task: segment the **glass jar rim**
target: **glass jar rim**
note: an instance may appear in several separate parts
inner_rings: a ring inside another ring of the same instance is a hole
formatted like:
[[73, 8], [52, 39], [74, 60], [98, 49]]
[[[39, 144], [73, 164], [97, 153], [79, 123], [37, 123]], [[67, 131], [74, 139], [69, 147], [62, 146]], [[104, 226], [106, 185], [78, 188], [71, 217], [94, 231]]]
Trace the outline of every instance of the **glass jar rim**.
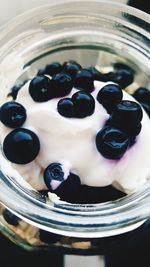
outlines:
[[[55, 0], [51, 0], [51, 4], [41, 5], [26, 11], [16, 16], [2, 26], [1, 29], [0, 40], [2, 39], [12, 31], [16, 26], [18, 24], [21, 22], [25, 22], [26, 20], [34, 15], [38, 14], [38, 12], [42, 13], [44, 10], [53, 6], [55, 6], [57, 7], [61, 5], [61, 6], [65, 4], [80, 3], [85, 3], [87, 4], [92, 2], [89, 0], [57, 0], [57, 3]], [[134, 7], [132, 7], [122, 3], [116, 2], [109, 0], [103, 1], [105, 0], [94, 0], [93, 3], [97, 3], [111, 6], [111, 8], [116, 8], [114, 9], [121, 11], [119, 12], [125, 13], [132, 16], [132, 15], [138, 18], [139, 16], [139, 20], [141, 20], [146, 23], [150, 23], [150, 15], [147, 13]], [[140, 26], [142, 27], [142, 23]], [[7, 27], [7, 31], [6, 29]]]
[[[106, 203], [90, 205], [82, 205], [63, 203], [57, 202], [53, 205], [46, 204], [39, 201], [39, 200], [28, 194], [24, 191], [12, 180], [1, 172], [0, 173], [0, 188], [1, 186], [0, 199], [1, 203], [8, 208], [19, 217], [33, 225], [37, 226], [42, 229], [59, 234], [78, 237], [90, 237], [103, 237], [125, 232], [138, 225], [150, 215], [150, 209], [149, 205], [150, 197], [150, 180], [145, 184], [141, 190], [131, 195], [115, 201]], [[35, 16], [41, 11], [41, 15], [44, 10], [53, 6], [61, 6], [65, 4], [80, 3], [89, 3], [92, 1], [82, 0], [61, 0], [57, 1], [51, 1], [51, 4], [36, 8], [21, 15], [9, 22], [1, 32], [0, 42], [2, 46], [5, 42], [5, 37], [9, 35], [18, 24], [23, 23], [34, 15]], [[114, 3], [110, 1], [106, 1], [94, 0], [92, 4], [96, 3], [114, 8], [120, 13], [137, 17], [139, 25], [144, 28], [143, 22], [150, 24], [150, 16], [142, 11], [136, 9], [122, 4]]]

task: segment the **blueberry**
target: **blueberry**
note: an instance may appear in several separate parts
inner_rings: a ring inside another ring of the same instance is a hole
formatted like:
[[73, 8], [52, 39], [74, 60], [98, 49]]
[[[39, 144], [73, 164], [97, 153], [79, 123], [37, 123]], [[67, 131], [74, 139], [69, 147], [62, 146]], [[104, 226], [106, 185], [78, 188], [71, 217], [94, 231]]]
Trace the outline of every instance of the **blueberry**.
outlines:
[[41, 230], [40, 228], [39, 233], [39, 237], [41, 241], [46, 243], [49, 244], [55, 243], [60, 240], [61, 236], [57, 234], [51, 233], [44, 230]]
[[92, 66], [86, 69], [89, 71], [90, 71], [93, 76], [93, 80], [96, 80], [104, 82], [111, 81], [112, 72], [106, 73], [102, 73], [95, 68], [95, 67]]
[[16, 128], [22, 126], [26, 119], [26, 111], [24, 107], [20, 104], [16, 102], [11, 101], [2, 105], [0, 109], [0, 119], [3, 124], [8, 127], [12, 128]]
[[93, 79], [96, 80], [101, 80], [101, 75], [104, 75], [102, 74], [93, 66], [90, 67], [86, 70], [90, 71], [93, 76]]
[[92, 115], [94, 111], [95, 107], [95, 101], [92, 95], [88, 93], [83, 91], [78, 91], [80, 92], [76, 92], [72, 97], [72, 100], [74, 104], [75, 112], [75, 116], [78, 118], [84, 118], [84, 117]]
[[116, 71], [122, 69], [122, 70], [126, 70], [131, 72], [134, 73], [134, 70], [132, 68], [125, 64], [120, 62], [117, 62], [113, 64], [113, 66]]
[[145, 110], [149, 117], [150, 117], [150, 104], [144, 103], [141, 102], [141, 104], [144, 110]]
[[36, 76], [35, 78], [31, 80], [29, 87], [29, 92], [32, 98], [35, 102], [45, 102], [53, 98], [53, 92], [50, 85], [51, 84], [51, 80], [47, 77], [43, 75], [39, 75], [41, 76]]
[[59, 163], [52, 163], [45, 169], [44, 174], [44, 180], [46, 185], [51, 192], [53, 192], [55, 189], [55, 184], [56, 186], [56, 187], [60, 185], [64, 180], [64, 173], [62, 167], [63, 166]]
[[45, 70], [45, 74], [47, 74], [51, 76], [55, 76], [53, 75], [57, 74], [61, 72], [63, 68], [61, 64], [58, 62], [54, 62], [52, 63], [51, 63], [47, 65], [46, 66]]
[[92, 92], [94, 88], [94, 80], [93, 76], [91, 72], [85, 69], [83, 69], [79, 72], [78, 72], [75, 78], [74, 83], [74, 87], [77, 89], [81, 90], [85, 90], [87, 92]]
[[62, 199], [60, 200], [67, 201], [73, 203], [76, 199], [78, 195], [80, 188], [81, 184], [80, 179], [76, 174], [70, 173], [68, 177], [65, 181], [61, 183], [59, 187], [55, 190], [55, 193]]
[[57, 107], [58, 111], [62, 116], [72, 118], [70, 117], [74, 117], [75, 113], [74, 109], [74, 105], [72, 99], [68, 98], [63, 98], [65, 99], [61, 99], [58, 103]]
[[13, 100], [16, 100], [18, 93], [21, 88], [19, 85], [15, 85], [11, 88], [11, 92], [8, 94], [8, 98], [9, 96], [13, 98]]
[[146, 103], [150, 105], [150, 91], [148, 89], [141, 87], [139, 88], [134, 92], [133, 97], [138, 101], [141, 103]]
[[9, 133], [5, 138], [3, 144], [3, 150], [5, 155], [8, 160], [14, 163], [21, 164], [26, 164], [34, 160], [38, 154], [40, 149], [40, 143], [38, 138], [36, 134], [30, 130], [23, 128], [18, 128]]
[[8, 95], [8, 97], [12, 97], [14, 101], [15, 100], [16, 100], [19, 90], [26, 84], [27, 80], [26, 80], [22, 82], [19, 82], [19, 84], [13, 86], [10, 91], [11, 91]]
[[123, 89], [130, 85], [134, 80], [134, 76], [132, 71], [125, 69], [121, 69], [117, 70], [114, 74], [112, 74], [111, 80], [116, 83], [119, 84], [122, 89]]
[[40, 68], [37, 74], [37, 76], [40, 76], [46, 74], [45, 72], [45, 68], [41, 69]]
[[108, 84], [101, 89], [100, 90], [97, 96], [97, 99], [100, 104], [102, 104], [107, 111], [108, 113], [112, 113], [112, 112], [117, 104], [122, 100], [123, 94], [121, 89], [119, 85], [112, 84]]
[[112, 126], [126, 133], [127, 134], [129, 138], [136, 137], [140, 132], [142, 127], [141, 123], [137, 124], [138, 125], [130, 124], [125, 124], [123, 120], [122, 123], [119, 124], [111, 119], [111, 116], [110, 119], [106, 122], [105, 126]]
[[53, 76], [53, 77], [51, 81], [51, 86], [53, 93], [55, 97], [62, 97], [67, 95], [71, 92], [73, 85], [72, 79], [71, 76], [65, 73], [60, 73]]
[[118, 159], [122, 157], [126, 151], [129, 145], [129, 140], [127, 135], [123, 132], [116, 128], [107, 126], [108, 127], [106, 127], [99, 131], [96, 137], [96, 145], [98, 150], [105, 158], [113, 160]]
[[16, 226], [18, 226], [19, 222], [21, 219], [19, 218], [8, 210], [6, 208], [3, 212], [3, 216], [6, 222], [11, 225]]
[[125, 125], [135, 125], [139, 124], [142, 119], [143, 115], [143, 113], [140, 105], [134, 101], [124, 100], [118, 104], [112, 114], [112, 119], [117, 125], [121, 125], [123, 123]]
[[102, 74], [103, 75], [101, 81], [105, 82], [112, 81], [113, 81], [114, 76], [114, 72], [110, 72]]
[[75, 76], [81, 68], [81, 65], [80, 65], [76, 62], [72, 60], [69, 61], [64, 63], [63, 67], [63, 71], [66, 73], [68, 73], [71, 77], [75, 77]]
[[139, 134], [141, 131], [142, 126], [140, 122], [139, 124], [135, 125], [124, 125], [126, 126], [119, 128], [126, 133], [129, 137], [134, 137], [138, 135], [139, 135]]
[[63, 116], [68, 117], [72, 117], [83, 118], [87, 116], [89, 116], [94, 112], [95, 106], [95, 101], [93, 97], [89, 94], [83, 91], [82, 91], [75, 93], [72, 97], [72, 99], [68, 98], [62, 99], [58, 102], [58, 104], [57, 108], [59, 113]]
[[135, 137], [140, 133], [142, 128], [142, 124], [140, 123], [136, 125], [125, 124], [123, 123], [119, 125], [112, 120], [111, 121], [111, 117], [107, 122], [106, 125], [108, 126], [112, 126], [126, 133], [130, 139], [133, 137]]
[[38, 75], [42, 75], [46, 74], [50, 76], [54, 76], [56, 74], [60, 73], [63, 69], [62, 65], [58, 62], [55, 62], [51, 63], [45, 66], [47, 67], [40, 69], [39, 70], [37, 74]]

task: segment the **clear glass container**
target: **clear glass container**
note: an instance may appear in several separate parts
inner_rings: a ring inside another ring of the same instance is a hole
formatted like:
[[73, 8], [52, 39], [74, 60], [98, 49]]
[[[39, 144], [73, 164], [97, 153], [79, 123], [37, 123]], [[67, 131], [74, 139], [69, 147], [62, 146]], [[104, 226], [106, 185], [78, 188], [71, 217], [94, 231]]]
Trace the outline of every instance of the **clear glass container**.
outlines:
[[[97, 65], [101, 68], [109, 68], [115, 62], [126, 63], [135, 70], [135, 82], [143, 86], [148, 86], [150, 79], [150, 16], [147, 14], [133, 8], [120, 4], [104, 1], [95, 0], [91, 1], [85, 0], [64, 0], [62, 1], [52, 1], [48, 6], [42, 6], [15, 18], [3, 28], [0, 34], [0, 66], [1, 96], [6, 95], [14, 84], [20, 84], [34, 77], [39, 69], [45, 66], [47, 62], [58, 61], [63, 62], [71, 59], [77, 61], [83, 66]], [[129, 232], [143, 224], [148, 218], [150, 214], [150, 181], [147, 182], [138, 192], [115, 201], [98, 204], [93, 204], [83, 205], [64, 203], [46, 203], [41, 194], [32, 189], [29, 185], [25, 183], [22, 177], [10, 167], [1, 153], [0, 160], [1, 169], [0, 174], [0, 199], [1, 203], [0, 216], [0, 231], [14, 242], [23, 247], [30, 250], [43, 249], [60, 250], [64, 253], [70, 253], [81, 254], [79, 253], [103, 254], [108, 247], [109, 242], [114, 236], [118, 237], [122, 234]], [[8, 223], [3, 216], [5, 207], [19, 218], [20, 218], [15, 225]]]

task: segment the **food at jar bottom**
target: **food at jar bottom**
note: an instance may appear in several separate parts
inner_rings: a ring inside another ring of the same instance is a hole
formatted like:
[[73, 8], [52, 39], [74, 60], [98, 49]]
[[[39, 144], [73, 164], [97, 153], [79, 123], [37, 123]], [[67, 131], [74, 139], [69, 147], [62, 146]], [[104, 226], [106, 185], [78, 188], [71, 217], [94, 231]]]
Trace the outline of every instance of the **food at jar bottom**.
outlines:
[[96, 67], [83, 68], [76, 62], [71, 60], [62, 64], [55, 62], [49, 64], [44, 68], [38, 71], [37, 76], [20, 87], [14, 86], [1, 102], [0, 117], [1, 121], [0, 130], [0, 138], [3, 150], [4, 157], [9, 161], [9, 165], [23, 177], [25, 181], [47, 198], [51, 196], [49, 193], [55, 193], [61, 200], [73, 203], [89, 204], [109, 201], [114, 200], [136, 191], [145, 183], [150, 176], [150, 161], [149, 157], [150, 147], [149, 139], [150, 133], [149, 113], [150, 99], [150, 94], [149, 90], [138, 85], [132, 96], [127, 93], [129, 87], [131, 88], [134, 81], [134, 72], [130, 67], [120, 63], [115, 63], [111, 72], [104, 73]]
[[22, 243], [27, 245], [32, 246], [32, 249], [37, 248], [41, 248], [44, 246], [45, 249], [51, 249], [51, 251], [59, 251], [60, 253], [67, 254], [88, 255], [99, 254], [99, 253], [104, 255], [115, 250], [116, 248], [116, 253], [118, 253], [118, 249], [124, 251], [125, 247], [127, 252], [130, 247], [132, 252], [134, 248], [137, 252], [137, 244], [141, 244], [141, 249], [143, 243], [146, 241], [149, 234], [150, 221], [148, 220], [141, 226], [136, 229], [126, 233], [119, 235], [102, 238], [78, 238], [72, 237], [62, 236], [45, 231], [37, 228], [21, 220], [16, 216], [14, 215], [8, 210], [0, 206], [0, 214], [1, 226], [9, 228], [9, 232], [12, 232], [13, 237], [15, 234], [14, 243], [17, 239]]
[[64, 250], [66, 252], [69, 248], [69, 251], [74, 250], [80, 250], [82, 254], [82, 252], [91, 249], [93, 250], [95, 248], [95, 244], [92, 244], [92, 242], [85, 238], [83, 239], [75, 238], [71, 237], [67, 237], [52, 233], [42, 230], [29, 224], [13, 214], [7, 209], [6, 209], [1, 206], [0, 207], [0, 221], [4, 228], [7, 227], [12, 235], [13, 237], [15, 233], [15, 237], [14, 242], [16, 242], [17, 238], [23, 243], [27, 246], [27, 244], [33, 247], [41, 247], [46, 245], [53, 246], [53, 248]]

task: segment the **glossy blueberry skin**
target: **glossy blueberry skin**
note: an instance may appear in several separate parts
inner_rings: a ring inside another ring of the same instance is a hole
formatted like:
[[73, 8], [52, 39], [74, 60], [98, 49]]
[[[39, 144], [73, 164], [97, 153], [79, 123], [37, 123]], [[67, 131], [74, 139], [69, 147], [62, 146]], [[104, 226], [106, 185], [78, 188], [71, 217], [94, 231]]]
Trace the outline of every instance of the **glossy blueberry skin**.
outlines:
[[133, 73], [133, 75], [135, 71], [130, 67], [129, 66], [125, 64], [120, 62], [117, 62], [113, 64], [113, 66], [116, 71], [119, 70], [126, 70]]
[[95, 68], [95, 67], [92, 66], [86, 69], [89, 71], [90, 71], [93, 76], [93, 80], [96, 80], [104, 82], [110, 81], [112, 80], [111, 76], [112, 78], [112, 72], [106, 73], [102, 73]]
[[73, 99], [67, 98], [63, 98], [65, 99], [62, 99], [58, 102], [57, 107], [57, 109], [59, 113], [60, 114], [65, 117], [66, 117], [70, 118], [75, 116], [75, 113], [74, 104], [72, 100]]
[[130, 124], [132, 125], [128, 124], [124, 124], [124, 121], [121, 121], [123, 122], [119, 124], [115, 122], [111, 119], [111, 116], [110, 119], [106, 122], [105, 126], [109, 126], [114, 127], [124, 132], [128, 135], [129, 138], [135, 137], [140, 133], [142, 128], [142, 124], [140, 123], [136, 125]]
[[148, 89], [141, 87], [139, 88], [134, 92], [133, 97], [138, 101], [141, 103], [146, 103], [150, 105], [150, 91]]
[[12, 101], [8, 102], [7, 102], [1, 106], [0, 111], [0, 119], [3, 124], [8, 127], [12, 128], [16, 128], [22, 126], [26, 120], [26, 111], [24, 107], [20, 104], [16, 102]]
[[123, 122], [124, 125], [138, 125], [142, 119], [143, 115], [143, 112], [140, 105], [137, 103], [136, 102], [127, 100], [123, 100], [118, 104], [112, 114], [112, 119], [116, 125], [120, 126]]
[[92, 66], [86, 69], [89, 71], [90, 71], [93, 76], [93, 79], [96, 80], [103, 82], [106, 82], [111, 81], [114, 79], [112, 78], [114, 74], [113, 72], [103, 73], [97, 70], [95, 67]]
[[121, 130], [125, 132], [128, 136], [132, 138], [132, 137], [136, 137], [141, 132], [142, 126], [140, 122], [139, 124], [135, 125], [125, 125], [123, 128], [123, 126], [119, 128]]
[[54, 76], [54, 75], [59, 73], [61, 72], [63, 68], [61, 64], [58, 62], [53, 62], [49, 64], [47, 64], [45, 68], [41, 69], [38, 71], [38, 75], [42, 75], [46, 74], [50, 76]]
[[64, 174], [61, 164], [56, 162], [57, 163], [52, 163], [45, 169], [44, 174], [44, 181], [46, 185], [51, 192], [53, 191], [51, 185], [52, 180], [59, 181], [59, 182], [63, 182], [64, 180]]
[[150, 117], [150, 104], [144, 103], [141, 102], [141, 104], [143, 108], [146, 112], [149, 117]]
[[45, 70], [45, 74], [47, 74], [51, 76], [55, 76], [53, 75], [57, 74], [61, 72], [63, 68], [61, 64], [58, 62], [54, 62], [52, 63], [51, 63], [47, 65], [46, 66]]
[[121, 88], [123, 89], [130, 85], [134, 80], [134, 76], [132, 71], [125, 69], [120, 69], [118, 70], [113, 74], [111, 78], [113, 82], [114, 82], [120, 85]]
[[21, 219], [16, 216], [8, 210], [6, 208], [3, 212], [3, 216], [6, 222], [11, 225], [16, 226], [18, 226], [19, 222]]
[[81, 65], [80, 65], [76, 62], [72, 60], [69, 61], [64, 63], [63, 67], [63, 71], [68, 74], [69, 74], [73, 79], [76, 75], [81, 69], [82, 68]]
[[29, 87], [29, 93], [32, 98], [35, 102], [45, 102], [53, 98], [53, 92], [51, 86], [51, 80], [47, 77], [43, 75], [38, 75], [40, 76], [37, 76], [33, 79], [31, 81]]
[[121, 102], [123, 95], [122, 91], [119, 85], [113, 84], [109, 84], [100, 89], [100, 90], [97, 96], [97, 99], [100, 104], [102, 104], [109, 114], [111, 114], [114, 109], [115, 108], [117, 104]]
[[51, 87], [55, 98], [56, 97], [63, 97], [69, 94], [71, 91], [73, 87], [73, 82], [71, 76], [65, 73], [60, 73], [53, 76], [53, 77], [51, 81]]
[[37, 73], [37, 76], [41, 76], [42, 74], [42, 77], [45, 73], [45, 68], [41, 69], [39, 69]]
[[90, 71], [93, 76], [93, 79], [96, 80], [100, 80], [101, 82], [101, 77], [103, 74], [98, 71], [94, 66], [92, 66], [86, 69], [89, 71]]
[[116, 128], [108, 126], [99, 131], [96, 137], [96, 145], [97, 149], [101, 154], [104, 157], [108, 159], [113, 160], [120, 159], [124, 154], [128, 148], [129, 144], [129, 140], [127, 135], [123, 132]]
[[75, 117], [79, 118], [83, 118], [89, 116], [93, 114], [95, 107], [95, 101], [92, 95], [88, 93], [83, 91], [78, 91], [80, 92], [77, 92], [72, 96], [72, 100], [74, 104], [75, 112]]
[[79, 72], [78, 72], [75, 78], [74, 83], [74, 87], [79, 90], [83, 90], [87, 92], [92, 92], [94, 88], [94, 80], [93, 76], [91, 72], [85, 69], [83, 69]]
[[40, 149], [40, 143], [38, 138], [36, 134], [30, 130], [23, 128], [17, 128], [8, 134], [5, 138], [3, 144], [3, 151], [7, 159], [13, 163], [20, 164], [26, 164], [34, 160], [38, 154]]
[[76, 199], [80, 189], [81, 184], [80, 179], [76, 174], [70, 173], [67, 179], [63, 182], [61, 184], [54, 192], [61, 198], [61, 200], [67, 201], [73, 203], [74, 203]]

